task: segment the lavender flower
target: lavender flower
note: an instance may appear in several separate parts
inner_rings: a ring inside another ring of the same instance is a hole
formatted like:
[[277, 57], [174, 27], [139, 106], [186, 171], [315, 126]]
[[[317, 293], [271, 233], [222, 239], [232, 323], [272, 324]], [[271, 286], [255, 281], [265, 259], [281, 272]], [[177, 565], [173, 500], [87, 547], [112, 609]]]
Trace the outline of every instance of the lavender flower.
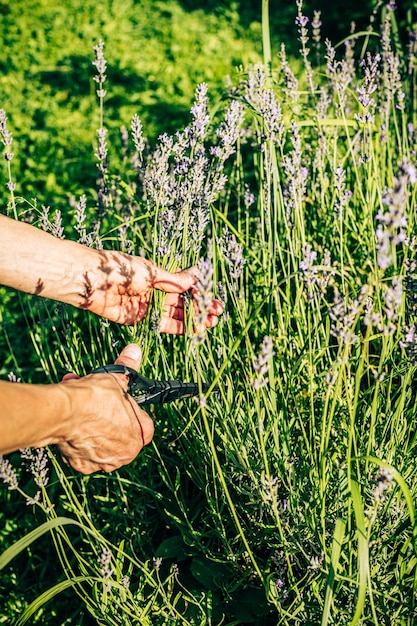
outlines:
[[413, 29], [409, 34], [409, 38], [407, 54], [407, 59], [408, 63], [407, 67], [408, 73], [411, 76], [415, 70], [417, 65], [417, 24], [414, 24]]
[[237, 242], [235, 235], [230, 233], [228, 228], [226, 225], [223, 229], [223, 236], [217, 240], [222, 249], [222, 251], [230, 269], [230, 273], [231, 277], [236, 279], [240, 277], [246, 262], [242, 253], [243, 250], [242, 245]]
[[316, 44], [317, 46], [320, 42], [321, 36], [320, 30], [322, 25], [321, 16], [321, 11], [314, 10], [313, 14], [312, 29], [313, 40]]
[[196, 288], [195, 300], [198, 310], [195, 317], [196, 327], [197, 332], [196, 337], [196, 341], [199, 342], [204, 341], [205, 333], [205, 325], [212, 303], [213, 275], [213, 265], [209, 259], [201, 259], [198, 264], [198, 272]]
[[82, 244], [86, 244], [88, 240], [86, 232], [86, 204], [87, 200], [85, 195], [82, 195], [79, 200], [79, 202], [75, 204], [76, 211], [76, 215], [75, 217], [76, 223], [74, 227], [78, 235], [78, 242]]
[[314, 265], [317, 258], [317, 252], [313, 250], [311, 244], [307, 244], [303, 249], [303, 258], [299, 265], [302, 280], [307, 289], [306, 297], [308, 301], [314, 299], [314, 287], [318, 287], [320, 295], [324, 295], [330, 280], [333, 275], [334, 277], [335, 272], [331, 265], [330, 253], [326, 250], [324, 254], [323, 264], [320, 266]]
[[153, 557], [153, 561], [155, 568], [156, 572], [158, 573], [162, 564], [163, 559], [161, 558], [163, 557]]
[[100, 127], [97, 131], [98, 143], [95, 155], [98, 160], [97, 166], [101, 174], [104, 175], [108, 168], [108, 163], [107, 156], [108, 158], [107, 137], [108, 129]]
[[343, 299], [339, 291], [335, 288], [334, 303], [330, 310], [329, 315], [332, 323], [330, 331], [332, 335], [340, 340], [344, 344], [348, 346], [355, 344], [359, 337], [354, 333], [356, 323], [360, 312], [367, 298], [367, 287], [363, 286], [357, 299], [350, 301], [347, 298]]
[[408, 259], [406, 259], [405, 266], [406, 273], [404, 279], [404, 283], [407, 301], [407, 312], [408, 316], [413, 317], [417, 317], [417, 278], [416, 274], [417, 268], [417, 261]]
[[375, 114], [376, 102], [372, 95], [378, 90], [379, 67], [381, 59], [381, 56], [377, 53], [374, 58], [368, 51], [361, 64], [364, 74], [364, 79], [362, 85], [357, 86], [356, 90], [358, 95], [358, 99], [364, 110], [362, 114], [355, 114], [355, 119], [364, 124], [371, 123], [375, 120]]
[[13, 467], [9, 460], [0, 455], [0, 479], [7, 485], [9, 490], [14, 490], [18, 488], [18, 478], [16, 472]]
[[54, 220], [50, 228], [52, 235], [58, 238], [63, 239], [64, 239], [64, 228], [62, 222], [62, 216], [61, 211], [57, 209], [55, 212], [54, 216]]
[[208, 114], [208, 98], [207, 94], [208, 88], [206, 83], [203, 83], [199, 85], [198, 84], [195, 95], [195, 101], [191, 109], [193, 120], [191, 127], [189, 130], [189, 138], [191, 146], [195, 146], [198, 142], [202, 142], [205, 138], [206, 134], [206, 129], [210, 121], [210, 118]]
[[275, 581], [275, 585], [277, 590], [281, 596], [284, 600], [288, 598], [288, 590], [286, 580], [287, 576], [286, 571], [286, 560], [283, 551], [276, 550], [272, 558], [272, 562], [275, 568], [277, 577]]
[[218, 145], [211, 148], [211, 154], [217, 158], [221, 162], [226, 161], [235, 151], [235, 146], [240, 134], [240, 130], [244, 117], [244, 109], [243, 104], [236, 100], [232, 100], [225, 114], [225, 120], [220, 125], [217, 130], [217, 134], [220, 140]]
[[41, 209], [40, 224], [41, 228], [46, 232], [50, 232], [51, 228], [50, 220], [49, 219], [50, 207], [48, 206], [42, 205]]
[[262, 490], [266, 501], [271, 502], [276, 500], [278, 493], [279, 482], [279, 478], [272, 476], [269, 478], [265, 475], [262, 480]]
[[347, 91], [349, 86], [355, 78], [355, 68], [353, 58], [347, 57], [338, 61], [336, 58], [336, 52], [330, 41], [326, 39], [325, 43], [326, 49], [326, 73], [328, 77], [330, 86], [337, 95], [337, 99], [336, 103], [337, 107], [336, 111], [337, 115], [340, 115], [340, 111], [346, 108], [347, 96]]
[[28, 461], [29, 467], [34, 479], [35, 484], [39, 487], [45, 487], [49, 481], [49, 469], [48, 465], [49, 459], [46, 448], [26, 448], [20, 450], [21, 458]]
[[126, 575], [124, 576], [123, 576], [121, 580], [121, 585], [122, 583], [123, 588], [128, 589], [129, 589], [130, 585], [130, 578]]
[[14, 155], [11, 151], [10, 148], [12, 144], [12, 134], [8, 131], [7, 126], [7, 119], [5, 111], [2, 109], [0, 109], [0, 139], [5, 147], [5, 151], [3, 155], [6, 161], [11, 161]]
[[135, 114], [132, 119], [131, 126], [131, 132], [133, 141], [135, 148], [135, 153], [132, 159], [132, 162], [134, 169], [139, 169], [142, 159], [143, 152], [145, 148], [145, 141], [143, 133], [143, 127], [140, 118]]
[[393, 483], [393, 474], [387, 468], [379, 467], [379, 474], [376, 481], [376, 485], [373, 494], [373, 499], [378, 503], [382, 503], [386, 496], [386, 492]]
[[400, 65], [400, 60], [392, 49], [391, 42], [391, 23], [392, 15], [387, 11], [385, 20], [383, 24], [381, 35], [383, 68], [382, 75], [382, 82], [386, 99], [382, 106], [387, 113], [392, 101], [398, 109], [404, 110], [405, 94], [402, 88], [402, 81], [399, 69]]
[[103, 87], [104, 83], [106, 79], [106, 68], [107, 66], [103, 51], [104, 47], [104, 43], [101, 39], [94, 48], [94, 50], [96, 57], [92, 63], [96, 68], [97, 74], [94, 78], [95, 82], [98, 83], [98, 88], [96, 92], [99, 99], [105, 98], [106, 92]]
[[405, 325], [403, 329], [403, 339], [399, 343], [400, 348], [404, 349], [407, 357], [409, 361], [412, 366], [417, 366], [417, 327], [415, 323]]
[[286, 96], [293, 100], [297, 100], [299, 96], [298, 89], [298, 81], [290, 67], [289, 63], [287, 59], [285, 45], [281, 43], [280, 54], [280, 60], [284, 78], [284, 92]]
[[337, 220], [340, 220], [342, 216], [343, 207], [353, 195], [351, 190], [346, 190], [346, 173], [344, 169], [340, 166], [335, 169], [334, 176], [334, 186], [336, 193], [336, 199], [334, 205], [335, 216]]
[[393, 261], [392, 251], [393, 247], [406, 241], [406, 233], [407, 219], [406, 214], [407, 192], [407, 188], [410, 183], [414, 185], [417, 180], [417, 174], [414, 166], [404, 162], [400, 167], [399, 175], [394, 179], [394, 187], [386, 192], [383, 198], [383, 202], [387, 209], [386, 211], [380, 210], [376, 216], [378, 224], [376, 231], [377, 247], [377, 261], [378, 265], [381, 269], [385, 270], [392, 265]]
[[250, 208], [255, 202], [255, 196], [251, 191], [247, 183], [245, 183], [244, 202], [245, 208], [247, 212]]
[[251, 105], [261, 118], [263, 123], [263, 136], [260, 141], [268, 139], [274, 140], [277, 144], [281, 144], [284, 132], [284, 126], [281, 108], [277, 101], [273, 90], [266, 87], [266, 78], [262, 67], [258, 67], [255, 72], [249, 71], [247, 80], [245, 86], [245, 98]]
[[273, 349], [273, 342], [271, 337], [267, 336], [263, 340], [258, 355], [253, 360], [253, 368], [255, 375], [251, 381], [252, 385], [256, 390], [268, 385], [268, 378], [266, 375], [269, 369], [269, 362], [273, 357], [275, 353]]
[[308, 170], [303, 164], [303, 154], [301, 142], [300, 127], [293, 121], [291, 140], [293, 149], [283, 156], [282, 166], [287, 179], [287, 186], [284, 191], [284, 195], [286, 208], [286, 216], [289, 223], [293, 223], [293, 216], [294, 212], [300, 205], [305, 195], [307, 182]]
[[322, 551], [320, 555], [313, 555], [310, 559], [310, 564], [309, 568], [313, 571], [318, 570], [322, 567], [323, 563], [324, 556]]
[[15, 383], [19, 383], [21, 382], [21, 378], [18, 378], [11, 370], [8, 375], [8, 380], [11, 382]]
[[103, 578], [110, 579], [114, 572], [114, 569], [110, 567], [111, 563], [112, 555], [110, 549], [105, 546], [102, 550], [101, 555], [99, 559], [100, 572]]
[[309, 39], [307, 25], [309, 22], [309, 18], [302, 14], [302, 0], [296, 0], [297, 8], [297, 16], [294, 23], [298, 26], [299, 38], [301, 44], [301, 48], [299, 51], [303, 58], [306, 71], [308, 84], [312, 93], [315, 91], [313, 79], [313, 73], [311, 64], [308, 58], [310, 51], [307, 46]]
[[173, 145], [173, 138], [167, 134], [163, 134], [159, 137], [157, 146], [151, 158], [147, 163], [144, 173], [143, 180], [143, 185], [145, 198], [157, 207], [167, 207], [173, 205], [174, 195], [173, 191], [174, 183], [174, 179], [170, 172], [170, 163], [169, 161]]
[[396, 325], [402, 305], [402, 299], [403, 295], [402, 282], [400, 278], [396, 277], [392, 279], [392, 286], [384, 285], [384, 309], [383, 309], [386, 320], [386, 324], [383, 332], [387, 335], [393, 334], [396, 330]]

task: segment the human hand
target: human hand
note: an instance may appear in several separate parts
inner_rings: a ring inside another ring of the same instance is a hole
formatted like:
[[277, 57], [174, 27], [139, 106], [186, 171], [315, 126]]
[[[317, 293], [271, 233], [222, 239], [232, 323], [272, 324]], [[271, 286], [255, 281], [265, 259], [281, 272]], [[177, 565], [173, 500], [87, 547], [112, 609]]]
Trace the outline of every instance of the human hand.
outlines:
[[[118, 252], [98, 251], [100, 263], [95, 270], [89, 270], [84, 273], [85, 291], [79, 306], [117, 323], [131, 325], [143, 319], [146, 315], [152, 289], [157, 289], [167, 293], [162, 312], [159, 327], [161, 333], [184, 334], [184, 303], [181, 295], [194, 287], [197, 279], [197, 273], [195, 268], [172, 273], [159, 268], [149, 261], [141, 257], [133, 256]], [[216, 325], [219, 316], [223, 311], [223, 306], [220, 301], [214, 300], [206, 318], [205, 327], [210, 328]]]
[[[100, 470], [109, 472], [131, 462], [138, 454], [142, 448], [152, 440], [154, 428], [151, 418], [135, 402], [127, 392], [129, 378], [123, 374], [109, 374], [93, 374], [83, 377], [67, 373], [60, 384], [67, 394], [71, 410], [68, 430], [63, 441], [58, 444], [63, 459], [79, 472], [87, 474]], [[141, 360], [141, 352], [137, 344], [130, 344], [124, 348], [115, 362], [138, 370]]]

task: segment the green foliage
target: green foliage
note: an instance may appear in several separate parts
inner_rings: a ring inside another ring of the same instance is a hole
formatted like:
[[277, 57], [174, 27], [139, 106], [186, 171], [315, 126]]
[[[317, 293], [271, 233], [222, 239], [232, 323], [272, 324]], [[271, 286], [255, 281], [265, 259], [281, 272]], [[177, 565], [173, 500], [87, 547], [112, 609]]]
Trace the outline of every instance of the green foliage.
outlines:
[[[221, 293], [227, 308], [217, 327], [202, 337], [194, 330], [191, 306], [185, 337], [162, 337], [155, 327], [163, 301], [156, 293], [147, 319], [136, 328], [121, 328], [78, 311], [28, 298], [23, 302], [44, 378], [58, 381], [62, 367], [84, 373], [114, 358], [120, 345], [133, 340], [142, 344], [144, 374], [160, 378], [177, 377], [218, 384], [220, 393], [151, 410], [157, 426], [153, 443], [131, 465], [109, 475], [75, 476], [50, 451], [51, 477], [38, 491], [19, 474], [19, 489], [2, 497], [32, 502], [41, 519], [4, 522], [3, 536], [12, 554], [20, 537], [30, 546], [31, 564], [38, 551], [30, 540], [48, 527], [63, 573], [59, 579], [48, 580], [34, 598], [25, 593], [20, 561], [7, 564], [3, 596], [12, 584], [17, 588], [6, 608], [19, 613], [20, 624], [31, 612], [48, 625], [48, 599], [71, 585], [95, 623], [104, 624], [320, 624], [413, 625], [416, 613], [415, 433], [411, 427], [415, 414], [416, 268], [415, 71], [396, 36], [395, 15], [383, 9], [381, 57], [368, 57], [362, 52], [363, 34], [351, 40], [340, 57], [319, 40], [309, 54], [307, 41], [296, 64], [275, 56], [272, 67], [241, 70], [211, 117], [210, 128], [189, 145], [181, 133], [152, 142], [142, 154], [135, 154], [131, 141], [120, 155], [116, 130], [135, 110], [112, 101], [120, 86], [116, 77], [123, 32], [107, 56], [109, 67], [103, 123], [111, 130], [111, 159], [100, 182], [104, 205], [97, 205], [95, 192], [88, 195], [88, 214], [81, 224], [71, 214], [67, 222], [96, 235], [93, 244], [143, 252], [168, 269], [206, 257], [213, 266], [213, 291]], [[221, 155], [232, 133], [231, 116], [239, 110], [239, 120], [227, 159]], [[186, 15], [175, 4], [165, 3], [159, 7], [173, 18]], [[195, 129], [195, 107], [184, 123]], [[234, 10], [219, 15], [232, 25]], [[86, 613], [73, 618], [87, 625]], [[126, 65], [134, 58], [126, 48]], [[188, 15], [202, 20], [203, 11]]]
[[89, 52], [100, 37], [106, 41], [111, 92], [106, 100], [107, 124], [114, 129], [129, 123], [134, 113], [139, 114], [146, 126], [148, 137], [153, 138], [162, 131], [171, 132], [181, 126], [185, 119], [196, 84], [206, 81], [214, 94], [224, 87], [226, 75], [233, 73], [236, 66], [256, 61], [259, 30], [242, 31], [236, 11], [229, 11], [227, 15], [215, 16], [200, 11], [186, 12], [173, 0], [165, 2], [124, 0], [101, 2], [70, 0], [58, 4], [43, 0], [29, 3], [18, 0], [3, 5], [0, 32], [2, 51], [0, 60], [1, 106], [9, 117], [9, 130], [15, 134], [16, 176], [19, 181], [18, 194], [64, 210], [70, 194], [77, 195], [95, 189], [96, 170], [91, 157], [98, 119], [95, 106], [94, 73]]

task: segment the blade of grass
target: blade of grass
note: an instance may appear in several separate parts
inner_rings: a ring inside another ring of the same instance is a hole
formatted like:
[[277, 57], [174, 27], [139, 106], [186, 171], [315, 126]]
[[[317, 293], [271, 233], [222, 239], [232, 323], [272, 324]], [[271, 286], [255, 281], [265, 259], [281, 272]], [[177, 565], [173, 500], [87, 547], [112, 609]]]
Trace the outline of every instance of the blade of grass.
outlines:
[[330, 564], [326, 585], [326, 592], [323, 612], [322, 617], [321, 626], [327, 626], [330, 620], [332, 600], [334, 593], [334, 588], [340, 556], [342, 544], [345, 532], [346, 522], [339, 518], [336, 521], [332, 544]]

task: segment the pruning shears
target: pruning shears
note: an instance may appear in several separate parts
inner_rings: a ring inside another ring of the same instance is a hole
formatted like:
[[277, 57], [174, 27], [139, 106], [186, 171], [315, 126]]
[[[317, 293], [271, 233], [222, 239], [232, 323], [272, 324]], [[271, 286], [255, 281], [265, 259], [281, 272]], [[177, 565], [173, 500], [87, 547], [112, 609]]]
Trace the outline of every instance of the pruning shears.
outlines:
[[[123, 374], [129, 377], [128, 391], [134, 398], [137, 404], [141, 406], [147, 406], [153, 404], [169, 403], [178, 399], [196, 396], [201, 392], [206, 393], [211, 385], [203, 383], [200, 387], [197, 382], [184, 382], [180, 380], [158, 380], [150, 379], [140, 374], [135, 370], [125, 365], [109, 364], [97, 368], [92, 371], [91, 374], [104, 373]], [[214, 392], [219, 388], [215, 387]]]

